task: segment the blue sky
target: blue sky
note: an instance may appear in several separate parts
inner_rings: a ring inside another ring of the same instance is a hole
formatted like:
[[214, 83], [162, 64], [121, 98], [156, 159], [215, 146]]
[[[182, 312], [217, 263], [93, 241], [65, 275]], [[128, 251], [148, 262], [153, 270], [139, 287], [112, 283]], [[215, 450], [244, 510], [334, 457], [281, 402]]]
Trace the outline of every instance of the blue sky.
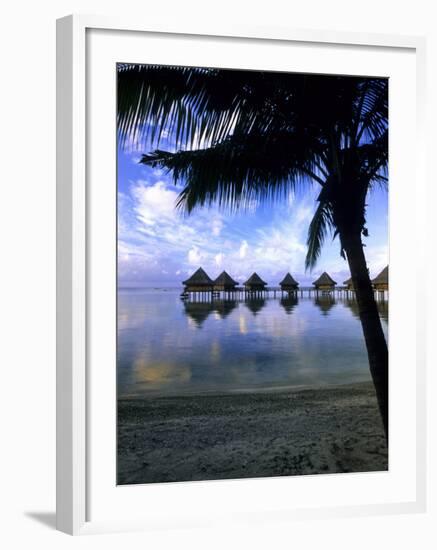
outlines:
[[[254, 270], [272, 286], [277, 284], [288, 270], [303, 285], [309, 284], [323, 271], [328, 271], [339, 284], [349, 277], [348, 263], [340, 256], [338, 239], [328, 238], [318, 263], [312, 273], [305, 272], [306, 239], [308, 227], [316, 206], [317, 185], [303, 193], [274, 204], [252, 204], [249, 210], [231, 214], [214, 207], [198, 209], [189, 216], [185, 216], [175, 209], [175, 201], [181, 188], [175, 187], [170, 176], [163, 171], [138, 164], [141, 154], [150, 150], [131, 142], [127, 150], [118, 150], [118, 264], [119, 286], [177, 286], [201, 265], [211, 277], [215, 277], [224, 269], [237, 280], [243, 282]], [[368, 197], [367, 225], [369, 230], [365, 251], [371, 275], [375, 276], [388, 262], [388, 199], [386, 191], [375, 189]], [[166, 149], [165, 140], [159, 148]]]

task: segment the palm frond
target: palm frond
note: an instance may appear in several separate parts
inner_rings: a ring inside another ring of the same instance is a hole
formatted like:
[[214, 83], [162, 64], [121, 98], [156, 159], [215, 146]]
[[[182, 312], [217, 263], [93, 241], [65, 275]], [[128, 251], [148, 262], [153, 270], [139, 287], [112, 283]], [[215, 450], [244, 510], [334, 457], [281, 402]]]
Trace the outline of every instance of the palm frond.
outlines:
[[388, 189], [388, 180], [387, 176], [383, 173], [379, 173], [375, 175], [374, 175], [371, 182], [370, 183], [369, 189], [372, 190], [375, 188], [379, 188], [385, 191], [389, 190]]
[[357, 164], [359, 165], [361, 174], [368, 178], [370, 184], [377, 175], [386, 175], [388, 167], [388, 129], [386, 128], [382, 134], [371, 142], [357, 147], [357, 156], [358, 154]]
[[[119, 64], [118, 69], [118, 129], [122, 144], [132, 137], [141, 142], [149, 142], [157, 147], [164, 133], [171, 134], [178, 148], [197, 148], [201, 146], [209, 146], [228, 137], [234, 133], [246, 134], [251, 133], [265, 134], [280, 131], [312, 130], [322, 140], [325, 128], [334, 128], [339, 135], [350, 135], [357, 116], [361, 117], [360, 132], [376, 136], [383, 123], [384, 115], [379, 112], [387, 102], [382, 79], [347, 78], [335, 76], [203, 68], [190, 67]], [[365, 94], [363, 84], [367, 86]], [[357, 105], [361, 105], [359, 114]]]
[[322, 247], [327, 235], [333, 228], [333, 219], [330, 204], [324, 201], [320, 201], [309, 227], [308, 231], [307, 242], [308, 249], [305, 261], [305, 270], [311, 270], [314, 268], [321, 253]]
[[214, 202], [233, 210], [239, 207], [244, 208], [254, 200], [263, 199], [271, 200], [283, 198], [305, 180], [318, 179], [323, 182], [318, 171], [317, 142], [305, 141], [302, 136], [276, 134], [272, 137], [235, 135], [210, 148], [193, 151], [181, 151], [174, 153], [159, 150], [143, 156], [140, 162], [150, 166], [163, 168], [172, 173], [175, 183], [182, 182], [185, 186], [179, 197], [178, 206], [190, 213], [196, 206], [210, 205]]
[[177, 146], [196, 148], [202, 143], [212, 144], [229, 136], [236, 128], [239, 133], [264, 132], [269, 129], [283, 127], [289, 123], [285, 100], [300, 82], [296, 75], [288, 73], [277, 73], [272, 78], [271, 73], [203, 68], [123, 64], [118, 66], [118, 101], [117, 118], [119, 135], [123, 144], [134, 137], [139, 141], [149, 141], [157, 146], [164, 132], [172, 134]]
[[353, 118], [358, 122], [357, 127], [356, 142], [358, 146], [363, 139], [366, 142], [371, 142], [379, 138], [386, 132], [388, 124], [388, 79], [365, 79], [362, 84], [361, 96], [358, 109]]

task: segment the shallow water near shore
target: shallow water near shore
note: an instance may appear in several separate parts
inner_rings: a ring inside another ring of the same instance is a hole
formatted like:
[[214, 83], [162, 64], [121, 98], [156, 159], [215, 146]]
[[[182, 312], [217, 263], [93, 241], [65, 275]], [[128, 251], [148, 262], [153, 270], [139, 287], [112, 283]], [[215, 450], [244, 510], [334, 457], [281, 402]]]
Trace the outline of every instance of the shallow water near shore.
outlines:
[[[141, 398], [210, 393], [225, 394], [356, 383], [370, 381], [369, 367], [356, 302], [343, 298], [319, 297], [290, 299], [281, 297], [243, 301], [184, 302], [179, 299], [180, 289], [135, 288], [118, 290], [117, 390], [119, 398], [133, 397]], [[388, 329], [388, 303], [380, 301], [378, 305], [386, 337]]]

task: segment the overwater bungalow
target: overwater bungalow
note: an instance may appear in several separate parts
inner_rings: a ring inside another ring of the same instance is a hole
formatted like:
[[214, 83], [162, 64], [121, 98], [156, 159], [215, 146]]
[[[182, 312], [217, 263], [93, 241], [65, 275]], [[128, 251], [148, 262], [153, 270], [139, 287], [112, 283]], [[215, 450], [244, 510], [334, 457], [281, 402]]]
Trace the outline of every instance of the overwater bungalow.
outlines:
[[385, 291], [389, 291], [389, 283], [388, 285], [389, 272], [388, 274], [389, 269], [387, 265], [372, 281], [373, 286], [375, 290], [378, 294], [380, 298], [384, 299], [385, 295]]
[[264, 292], [266, 285], [267, 287], [267, 283], [262, 280], [256, 272], [254, 272], [244, 284], [245, 290], [246, 292], [255, 293]]
[[329, 293], [335, 290], [336, 281], [335, 281], [330, 277], [328, 273], [324, 272], [323, 272], [321, 276], [315, 281], [313, 283], [317, 292], [321, 291], [323, 293]]
[[388, 289], [388, 266], [386, 266], [372, 281], [373, 286], [375, 290], [380, 291], [387, 291]]
[[192, 293], [194, 298], [199, 297], [204, 297], [208, 293], [212, 294], [214, 287], [214, 282], [200, 266], [199, 269], [189, 278], [182, 283], [185, 288], [182, 297], [186, 296], [188, 297]]
[[344, 286], [345, 293], [347, 298], [349, 298], [350, 292], [352, 297], [354, 296], [354, 286], [353, 284], [352, 277], [349, 278], [343, 282]]
[[225, 270], [214, 280], [214, 290], [216, 291], [231, 292], [235, 291], [238, 284]]
[[297, 291], [299, 286], [299, 283], [292, 277], [290, 273], [287, 273], [284, 278], [280, 283], [281, 291], [286, 292], [290, 293], [289, 294], [298, 292]]
[[353, 291], [354, 289], [353, 285], [352, 276], [345, 281], [343, 283], [348, 291]]

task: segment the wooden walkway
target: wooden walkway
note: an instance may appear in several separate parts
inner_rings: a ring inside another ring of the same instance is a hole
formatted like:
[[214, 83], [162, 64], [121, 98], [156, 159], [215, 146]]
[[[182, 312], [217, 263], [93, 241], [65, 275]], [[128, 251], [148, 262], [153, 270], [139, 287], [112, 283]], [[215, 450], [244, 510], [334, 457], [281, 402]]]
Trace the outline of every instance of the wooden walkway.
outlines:
[[[295, 291], [284, 291], [279, 287], [267, 287], [263, 290], [257, 291], [249, 291], [242, 287], [237, 287], [232, 291], [212, 291], [182, 292], [180, 296], [182, 300], [200, 302], [208, 302], [214, 300], [236, 300], [241, 301], [253, 299], [272, 299], [288, 297], [340, 297], [348, 299], [355, 299], [355, 292], [343, 286], [337, 286], [332, 290], [326, 291], [322, 291], [312, 287], [300, 287]], [[374, 290], [375, 299], [379, 301], [384, 301], [388, 300], [388, 291], [378, 291]]]

